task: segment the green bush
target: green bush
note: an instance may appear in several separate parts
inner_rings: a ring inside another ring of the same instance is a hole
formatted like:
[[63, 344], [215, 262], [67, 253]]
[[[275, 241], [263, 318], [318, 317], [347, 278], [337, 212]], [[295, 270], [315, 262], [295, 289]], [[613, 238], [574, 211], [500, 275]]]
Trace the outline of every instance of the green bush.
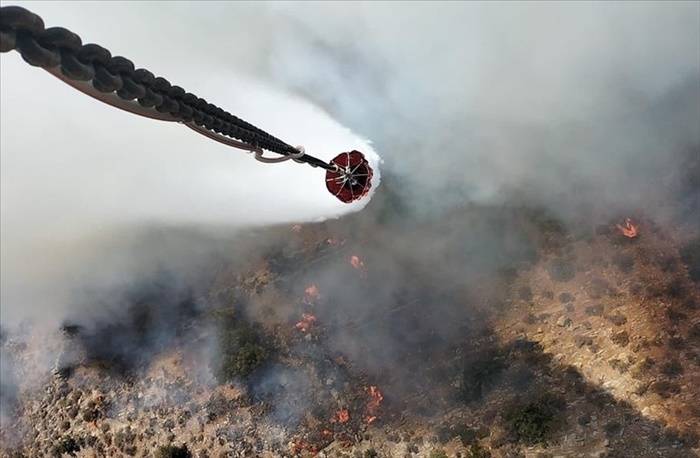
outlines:
[[52, 455], [57, 458], [62, 456], [66, 453], [72, 456], [76, 456], [76, 452], [80, 451], [80, 445], [76, 441], [76, 440], [69, 436], [65, 436], [58, 444], [54, 446], [52, 451]]
[[238, 315], [233, 315], [225, 318], [222, 323], [219, 338], [220, 351], [219, 358], [212, 361], [212, 369], [217, 379], [221, 383], [232, 381], [238, 378], [248, 378], [269, 358], [270, 351], [264, 341], [264, 333], [261, 325], [257, 323], [251, 324]]
[[455, 435], [459, 437], [462, 444], [465, 447], [475, 443], [477, 439], [477, 431], [464, 424], [455, 426], [454, 431]]
[[661, 365], [660, 369], [661, 373], [671, 378], [679, 378], [684, 372], [684, 368], [681, 362], [677, 359], [673, 358]]
[[622, 347], [624, 347], [628, 345], [630, 340], [629, 335], [627, 331], [622, 331], [620, 332], [615, 333], [611, 336], [611, 340], [616, 344]]
[[178, 447], [171, 445], [163, 446], [159, 447], [156, 453], [156, 458], [192, 458], [192, 453], [188, 449], [187, 445], [183, 444], [182, 446]]
[[678, 322], [682, 322], [686, 320], [688, 317], [685, 313], [673, 308], [670, 308], [666, 310], [666, 315], [670, 321]]
[[486, 449], [478, 443], [475, 443], [470, 446], [468, 450], [471, 455], [471, 458], [491, 458], [491, 452]]
[[556, 425], [560, 413], [564, 406], [563, 402], [556, 399], [543, 399], [521, 406], [516, 406], [508, 410], [504, 415], [508, 427], [518, 440], [523, 442], [528, 445], [532, 445], [540, 443], [546, 443]]

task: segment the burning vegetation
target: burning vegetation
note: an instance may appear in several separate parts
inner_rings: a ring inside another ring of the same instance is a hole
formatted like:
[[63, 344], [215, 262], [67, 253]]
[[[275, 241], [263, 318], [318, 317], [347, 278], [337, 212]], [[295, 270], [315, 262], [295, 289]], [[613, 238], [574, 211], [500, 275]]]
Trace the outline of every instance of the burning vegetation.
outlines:
[[[327, 224], [303, 228], [318, 231], [320, 243], [308, 244], [286, 258], [285, 268], [264, 257], [254, 270], [216, 277], [203, 295], [192, 289], [169, 292], [167, 279], [133, 294], [122, 325], [92, 329], [70, 324], [63, 329], [72, 357], [64, 360], [45, 397], [46, 406], [66, 398], [62, 409], [48, 409], [49, 435], [18, 450], [53, 450], [54, 457], [93, 449], [99, 456], [135, 456], [148, 449], [160, 456], [228, 456], [221, 453], [273, 454], [279, 456], [416, 456], [515, 457], [526, 451], [601, 451], [612, 456], [643, 456], [649, 449], [670, 457], [684, 457], [698, 446], [696, 404], [687, 396], [700, 377], [698, 279], [693, 276], [695, 247], [691, 242], [675, 245], [673, 233], [657, 228], [637, 244], [621, 244], [616, 231], [575, 235], [540, 212], [520, 208], [504, 211], [479, 210], [485, 228], [508, 226], [506, 238], [521, 240], [486, 275], [465, 288], [459, 278], [452, 279], [417, 269], [421, 251], [398, 261], [403, 281], [387, 291], [380, 276], [355, 274], [379, 261], [347, 254], [347, 249], [370, 241], [354, 241]], [[214, 351], [206, 358], [192, 354], [185, 358], [173, 355], [197, 343], [206, 329], [216, 329]], [[136, 359], [130, 349], [134, 342], [154, 342]], [[322, 235], [329, 232], [346, 243], [330, 246]], [[168, 315], [170, 331], [164, 341], [159, 323]], [[192, 305], [209, 299], [220, 305], [202, 308]], [[341, 286], [327, 273], [336, 271], [346, 280]], [[474, 255], [474, 247], [456, 258], [460, 263]], [[33, 418], [28, 405], [19, 405], [25, 418]], [[231, 277], [256, 279], [230, 285]], [[9, 340], [4, 347], [17, 349], [20, 342]], [[214, 382], [194, 374], [214, 373]], [[439, 279], [440, 291], [425, 286]], [[133, 335], [123, 334], [138, 322]]]
[[303, 313], [302, 316], [302, 321], [299, 322], [294, 326], [298, 329], [303, 332], [308, 332], [310, 328], [316, 320], [315, 316], [307, 313]]
[[638, 226], [633, 223], [631, 219], [627, 218], [625, 221], [624, 226], [617, 224], [616, 226], [625, 237], [632, 239], [638, 236]]

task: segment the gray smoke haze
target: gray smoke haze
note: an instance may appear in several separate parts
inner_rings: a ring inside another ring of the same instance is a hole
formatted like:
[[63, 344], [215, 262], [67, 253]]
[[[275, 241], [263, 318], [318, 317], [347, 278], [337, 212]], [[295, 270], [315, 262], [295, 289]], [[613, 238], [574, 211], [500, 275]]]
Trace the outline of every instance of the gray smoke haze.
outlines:
[[[262, 111], [237, 90], [244, 80], [258, 101], [269, 91], [288, 90], [320, 107], [360, 137], [370, 139], [384, 161], [382, 171], [395, 179], [376, 192], [394, 192], [419, 216], [441, 218], [462, 204], [499, 205], [516, 198], [572, 221], [593, 207], [611, 215], [642, 210], [662, 215], [655, 204], [691, 149], [700, 144], [700, 4], [695, 2], [541, 3], [472, 2], [302, 3], [183, 2], [161, 3], [14, 2], [42, 15], [48, 25], [62, 25], [209, 100], [293, 143], [306, 143], [341, 128], [319, 113], [319, 124], [305, 125], [300, 139], [284, 126], [285, 110]], [[297, 166], [261, 166], [249, 157], [214, 146], [185, 129], [125, 115], [82, 96], [14, 55], [3, 55], [2, 66], [2, 324], [38, 315], [53, 327], [65, 317], [106, 317], [110, 312], [84, 299], [94, 289], [108, 291], [126, 287], [164, 266], [195, 282], [213, 256], [244, 258], [250, 242], [237, 236], [239, 227], [326, 218], [346, 212], [324, 193], [320, 172]], [[352, 282], [342, 284], [347, 271], [327, 266], [311, 270], [302, 283], [316, 281], [334, 306], [325, 318], [345, 322], [392, 307], [407, 283], [406, 265], [415, 266], [415, 278], [444, 279], [446, 293], [412, 291], [435, 307], [422, 321], [434, 327], [452, 313], [469, 313], [467, 301], [452, 298], [460, 284], [494, 268], [523, 242], [495, 230], [507, 216], [466, 226], [378, 232], [372, 252], [358, 252], [384, 283], [366, 294]], [[394, 324], [389, 312], [355, 335], [339, 326], [337, 343], [359, 359], [368, 347], [384, 350], [369, 358], [378, 366], [400, 360], [402, 348], [426, 337], [419, 331], [404, 343], [403, 331], [416, 323]], [[463, 331], [444, 327], [440, 329], [447, 339]], [[331, 158], [336, 151], [318, 151], [318, 157]], [[272, 108], [278, 99], [271, 95], [263, 106]], [[47, 107], [50, 96], [65, 102]], [[362, 140], [345, 132], [347, 141]], [[285, 183], [268, 190], [269, 182]]]
[[[670, 151], [696, 144], [699, 137], [698, 72], [700, 68], [700, 6], [690, 3], [619, 2], [615, 3], [433, 3], [412, 2], [405, 4], [278, 4], [291, 24], [273, 28], [280, 37], [270, 60], [276, 79], [323, 103], [344, 122], [374, 139], [388, 163], [387, 168], [412, 179], [411, 195], [422, 209], [465, 201], [500, 201], [507, 191], [528, 195], [565, 216], [590, 201], [606, 203], [618, 210], [648, 203], [648, 183], [675, 159]], [[685, 112], [678, 117], [679, 107], [650, 109], [659, 99], [680, 88], [686, 88]]]
[[[344, 124], [374, 142], [385, 159], [387, 170], [403, 179], [402, 190], [419, 212], [430, 212], [466, 201], [499, 202], [514, 194], [530, 198], [567, 217], [592, 201], [608, 203], [612, 211], [641, 207], [649, 201], [648, 185], [676, 158], [667, 152], [699, 141], [698, 103], [686, 102], [686, 112], [666, 123], [640, 115], [658, 98], [684, 85], [696, 88], [700, 66], [700, 7], [694, 3], [448, 3], [186, 3], [135, 3], [127, 5], [78, 2], [18, 2], [41, 14], [48, 25], [63, 25], [181, 85], [224, 106], [228, 97], [253, 121], [295, 143], [298, 130], [280, 129], [286, 123], [273, 95], [261, 103], [265, 91], [285, 87], [320, 105]], [[151, 221], [173, 224], [257, 224], [318, 218], [345, 211], [323, 193], [319, 172], [295, 165], [261, 166], [247, 156], [215, 146], [179, 127], [140, 119], [96, 103], [9, 54], [2, 62], [3, 283], [35, 281], [30, 277], [67, 269], [76, 260], [99, 249], [82, 241], [92, 232]], [[302, 140], [311, 141], [329, 130], [325, 125], [305, 125]], [[234, 82], [253, 92], [248, 103]], [[56, 240], [73, 239], [64, 249]], [[4, 315], [9, 318], [7, 299], [3, 300]], [[318, 151], [323, 158], [335, 152]]]

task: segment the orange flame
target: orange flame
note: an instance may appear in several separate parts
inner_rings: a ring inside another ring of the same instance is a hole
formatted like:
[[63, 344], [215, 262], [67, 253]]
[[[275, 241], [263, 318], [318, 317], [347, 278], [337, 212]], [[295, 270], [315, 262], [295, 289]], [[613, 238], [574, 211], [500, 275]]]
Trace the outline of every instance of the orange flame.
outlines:
[[381, 393], [377, 388], [376, 386], [370, 386], [369, 388], [370, 394], [372, 398], [370, 402], [370, 406], [374, 408], [377, 408], [382, 401], [383, 397]]
[[302, 230], [302, 226], [298, 224], [293, 226], [292, 227], [292, 231], [296, 233], [300, 232]]
[[335, 244], [335, 240], [332, 238], [328, 238], [327, 240], [326, 238], [326, 243], [329, 245], [333, 245]]
[[316, 302], [320, 301], [321, 297], [320, 293], [317, 287], [313, 284], [305, 289], [305, 296], [302, 300], [303, 303], [313, 306]]
[[377, 418], [376, 414], [379, 407], [383, 399], [382, 393], [378, 390], [376, 386], [370, 386], [364, 390], [369, 391], [371, 398], [367, 406], [368, 415], [364, 418], [367, 423], [373, 423]]
[[367, 274], [367, 271], [363, 263], [358, 256], [354, 255], [352, 255], [350, 259], [350, 263], [355, 269], [359, 271], [361, 278], [366, 278]]
[[306, 295], [312, 298], [320, 298], [320, 294], [317, 287], [313, 284], [308, 287], [305, 290]]
[[298, 329], [303, 332], [307, 332], [312, 324], [316, 321], [316, 317], [314, 315], [306, 313], [303, 313], [302, 316], [303, 321], [298, 322], [295, 326]]
[[623, 235], [629, 238], [633, 238], [637, 237], [638, 233], [638, 227], [633, 223], [631, 219], [627, 218], [625, 221], [625, 225], [624, 227], [617, 223], [617, 227]]
[[354, 255], [352, 255], [350, 261], [351, 264], [354, 268], [359, 270], [360, 269], [364, 267], [364, 265], [363, 263], [358, 256]]
[[343, 408], [337, 412], [338, 422], [340, 423], [344, 423], [348, 422], [350, 418], [349, 416], [349, 412], [347, 409]]
[[316, 446], [309, 443], [301, 439], [294, 439], [290, 445], [290, 452], [293, 454], [298, 454], [303, 451], [307, 450], [311, 456], [315, 456], [318, 452], [318, 448]]

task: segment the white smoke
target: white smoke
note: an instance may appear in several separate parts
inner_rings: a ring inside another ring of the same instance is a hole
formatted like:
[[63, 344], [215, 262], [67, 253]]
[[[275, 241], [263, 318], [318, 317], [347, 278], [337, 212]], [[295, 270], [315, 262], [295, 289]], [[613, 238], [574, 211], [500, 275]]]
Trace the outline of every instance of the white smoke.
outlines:
[[[179, 125], [140, 118], [89, 99], [42, 70], [28, 65], [14, 52], [2, 56], [1, 78], [2, 112], [2, 307], [3, 323], [32, 315], [54, 319], [63, 315], [63, 303], [71, 300], [73, 288], [95, 281], [118, 282], [134, 275], [134, 269], [148, 261], [150, 253], [106, 253], [105, 248], [115, 244], [115, 230], [147, 224], [239, 227], [284, 222], [318, 220], [361, 209], [370, 199], [346, 205], [325, 191], [325, 171], [290, 162], [268, 165], [255, 161], [252, 155], [215, 143]], [[365, 152], [376, 171], [373, 192], [379, 184], [378, 156], [368, 142], [333, 120], [325, 111], [271, 83], [257, 81], [241, 73], [235, 64], [223, 68], [214, 55], [208, 60], [173, 43], [165, 47], [160, 39], [170, 41], [169, 32], [160, 35], [161, 26], [142, 21], [155, 11], [155, 4], [133, 5], [133, 12], [107, 4], [14, 2], [42, 16], [47, 26], [61, 25], [79, 34], [85, 42], [96, 42], [183, 87], [287, 141], [306, 148], [307, 153], [328, 161], [343, 151], [355, 149]], [[187, 25], [186, 19], [157, 6], [157, 16]], [[191, 29], [191, 38], [205, 46], [207, 28]], [[144, 259], [124, 260], [135, 255]], [[117, 22], [121, 27], [104, 27]], [[109, 263], [115, 257], [122, 262]]]
[[[679, 161], [672, 152], [700, 141], [698, 104], [683, 96], [685, 87], [696, 88], [700, 69], [700, 5], [691, 2], [545, 3], [410, 2], [406, 3], [186, 2], [161, 3], [13, 2], [41, 14], [48, 26], [61, 25], [166, 78], [325, 160], [340, 151], [355, 147], [370, 154], [376, 168], [377, 157], [363, 138], [371, 138], [386, 162], [382, 168], [400, 177], [409, 202], [422, 212], [467, 201], [498, 202], [515, 193], [566, 216], [591, 202], [617, 210], [649, 208], [656, 180]], [[69, 302], [75, 283], [97, 277], [109, 283], [171, 257], [188, 261], [197, 249], [179, 243], [162, 243], [156, 263], [150, 250], [104, 249], [132, 236], [119, 233], [119, 229], [144, 224], [237, 226], [318, 219], [361, 208], [366, 202], [344, 207], [324, 190], [322, 172], [299, 164], [261, 165], [245, 154], [201, 137], [181, 126], [142, 119], [90, 100], [14, 54], [2, 55], [2, 317], [44, 314], [59, 302]], [[656, 109], [657, 102], [678, 90], [680, 103]], [[353, 135], [332, 118], [358, 133]]]

